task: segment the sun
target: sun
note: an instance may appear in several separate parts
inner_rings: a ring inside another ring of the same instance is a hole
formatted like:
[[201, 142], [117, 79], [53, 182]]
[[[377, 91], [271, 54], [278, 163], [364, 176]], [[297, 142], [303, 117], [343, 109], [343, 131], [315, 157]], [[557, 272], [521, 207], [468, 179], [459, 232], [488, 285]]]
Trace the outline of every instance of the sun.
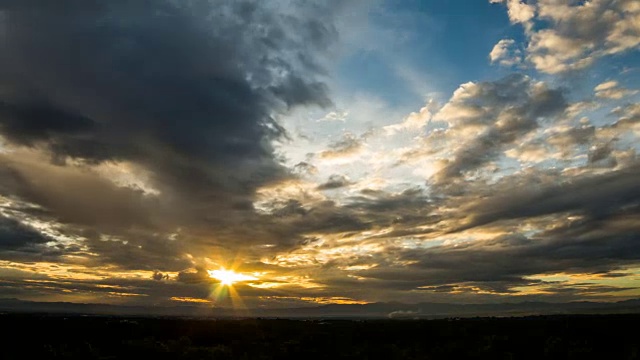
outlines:
[[209, 276], [218, 280], [220, 280], [221, 284], [225, 286], [232, 286], [234, 283], [246, 281], [257, 280], [257, 278], [252, 276], [238, 273], [223, 268], [218, 270], [208, 270]]

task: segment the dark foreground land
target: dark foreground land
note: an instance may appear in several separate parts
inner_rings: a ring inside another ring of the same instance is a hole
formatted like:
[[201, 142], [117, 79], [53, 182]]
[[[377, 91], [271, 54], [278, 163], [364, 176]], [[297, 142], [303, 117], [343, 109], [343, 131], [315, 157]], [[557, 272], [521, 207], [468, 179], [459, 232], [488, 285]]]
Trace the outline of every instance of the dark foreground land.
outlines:
[[0, 359], [8, 359], [177, 359], [455, 359], [459, 358], [480, 359], [639, 359], [640, 355], [639, 315], [573, 316], [423, 320], [382, 320], [360, 321], [336, 320], [285, 320], [269, 319], [223, 320], [172, 319], [32, 315], [3, 314], [0, 318], [4, 335], [0, 341]]

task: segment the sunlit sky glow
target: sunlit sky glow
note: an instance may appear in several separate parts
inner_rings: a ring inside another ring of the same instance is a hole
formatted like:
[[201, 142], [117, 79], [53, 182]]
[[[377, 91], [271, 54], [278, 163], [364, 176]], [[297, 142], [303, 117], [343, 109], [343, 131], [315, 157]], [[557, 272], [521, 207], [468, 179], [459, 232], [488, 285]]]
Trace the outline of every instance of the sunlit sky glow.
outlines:
[[0, 5], [0, 297], [27, 300], [149, 305], [205, 304], [214, 306], [279, 307], [388, 301], [476, 303], [527, 301], [614, 301], [640, 297], [640, 51], [640, 2], [633, 0], [265, 1], [60, 1], [15, 2]]

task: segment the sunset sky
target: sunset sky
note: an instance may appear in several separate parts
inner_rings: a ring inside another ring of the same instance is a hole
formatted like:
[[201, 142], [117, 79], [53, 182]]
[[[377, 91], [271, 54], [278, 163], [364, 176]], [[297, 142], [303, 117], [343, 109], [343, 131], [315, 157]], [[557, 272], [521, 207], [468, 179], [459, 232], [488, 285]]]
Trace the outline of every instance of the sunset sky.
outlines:
[[640, 298], [640, 0], [362, 0], [305, 1], [123, 0], [0, 1], [0, 298], [40, 301], [149, 305], [209, 304], [213, 306], [290, 307], [335, 303], [402, 302], [470, 303], [579, 300], [610, 301]]

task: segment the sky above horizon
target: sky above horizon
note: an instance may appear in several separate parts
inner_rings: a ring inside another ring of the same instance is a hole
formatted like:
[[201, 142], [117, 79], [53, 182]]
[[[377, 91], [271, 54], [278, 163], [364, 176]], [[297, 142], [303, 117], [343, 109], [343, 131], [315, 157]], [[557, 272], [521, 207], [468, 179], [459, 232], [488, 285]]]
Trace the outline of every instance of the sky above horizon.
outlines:
[[144, 305], [208, 304], [212, 306], [277, 307], [390, 301], [476, 303], [528, 301], [614, 301], [640, 297], [640, 52], [640, 3], [636, 0], [600, 0], [294, 1], [120, 0], [0, 1], [0, 298]]

